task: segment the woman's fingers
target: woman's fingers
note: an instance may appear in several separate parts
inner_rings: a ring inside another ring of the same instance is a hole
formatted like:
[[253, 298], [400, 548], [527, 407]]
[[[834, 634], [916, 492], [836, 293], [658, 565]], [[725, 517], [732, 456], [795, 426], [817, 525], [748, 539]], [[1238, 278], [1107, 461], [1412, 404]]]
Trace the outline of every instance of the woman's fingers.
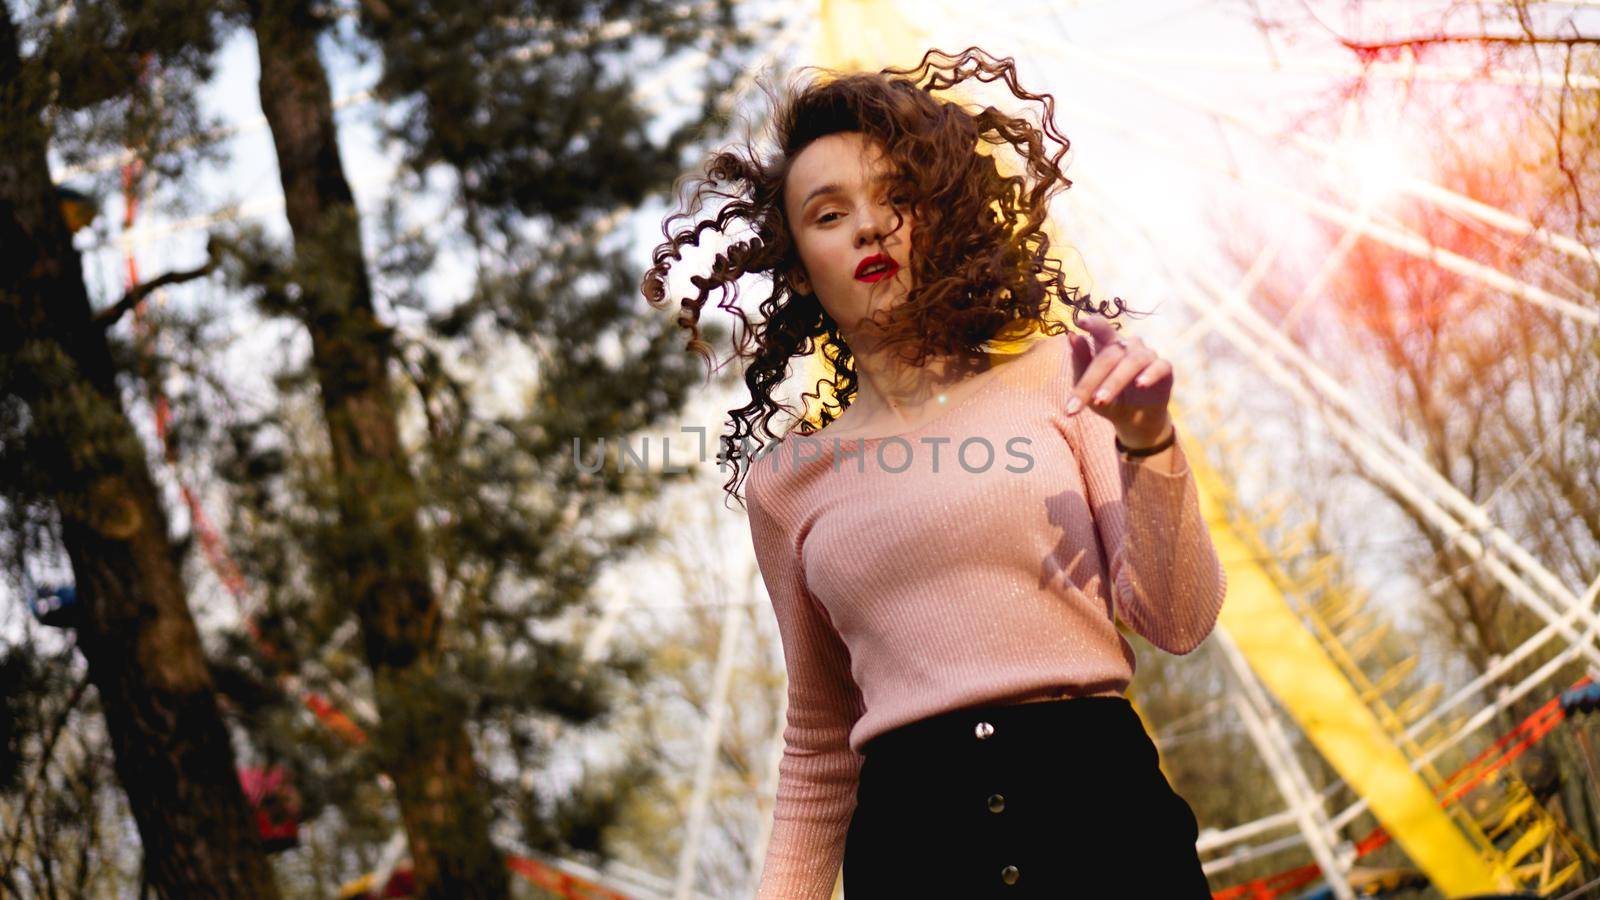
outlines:
[[[1107, 378], [1118, 364], [1128, 354], [1124, 347], [1112, 346], [1093, 351], [1072, 388], [1067, 407], [1069, 413], [1074, 413], [1090, 402], [1090, 398], [1105, 384]], [[1087, 340], [1079, 338], [1080, 346], [1087, 346]], [[1080, 360], [1082, 351], [1078, 351]]]
[[1173, 372], [1171, 364], [1164, 359], [1158, 358], [1153, 362], [1147, 365], [1141, 374], [1135, 378], [1135, 385], [1142, 387], [1148, 387], [1164, 379], [1170, 379]]
[[[1126, 384], [1143, 366], [1154, 354], [1145, 349], [1136, 337], [1118, 344], [1118, 333], [1107, 319], [1098, 315], [1088, 315], [1079, 323], [1090, 337], [1068, 333], [1073, 342], [1075, 380], [1067, 404], [1068, 414], [1074, 414], [1084, 406], [1094, 402], [1097, 407], [1104, 404], [1091, 399], [1103, 391], [1106, 397], [1114, 399]], [[1113, 374], [1129, 357], [1140, 358], [1138, 366], [1113, 381]]]
[[1147, 350], [1135, 350], [1130, 346], [1128, 352], [1124, 353], [1100, 384], [1090, 396], [1090, 402], [1097, 407], [1104, 407], [1117, 400], [1135, 405], [1138, 398], [1126, 395], [1125, 391], [1129, 385], [1151, 362], [1156, 360], [1155, 354]]
[[1074, 382], [1065, 407], [1067, 415], [1075, 415], [1088, 405], [1116, 427], [1119, 439], [1133, 446], [1151, 446], [1160, 441], [1170, 423], [1170, 416], [1166, 411], [1173, 385], [1173, 366], [1137, 337], [1122, 337], [1106, 318], [1091, 314], [1080, 323], [1089, 336], [1071, 334], [1074, 369]]

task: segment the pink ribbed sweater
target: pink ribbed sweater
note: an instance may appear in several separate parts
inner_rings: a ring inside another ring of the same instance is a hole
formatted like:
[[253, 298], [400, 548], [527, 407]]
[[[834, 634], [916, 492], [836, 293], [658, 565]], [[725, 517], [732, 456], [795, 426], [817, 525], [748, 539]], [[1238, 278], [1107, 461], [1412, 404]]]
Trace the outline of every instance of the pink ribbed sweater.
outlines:
[[880, 733], [931, 715], [969, 705], [1124, 692], [1134, 672], [1135, 654], [1114, 623], [1116, 617], [1159, 648], [1178, 655], [1190, 652], [1212, 631], [1225, 595], [1226, 578], [1200, 514], [1197, 491], [1179, 436], [1171, 475], [1116, 455], [1113, 425], [1089, 408], [1069, 417], [1064, 408], [1074, 377], [1070, 344], [1065, 335], [1045, 338], [976, 377], [988, 380], [933, 420], [898, 435], [853, 440], [791, 432], [753, 463], [746, 481], [746, 504], [757, 561], [777, 618], [788, 677], [788, 709], [772, 830], [757, 897], [826, 900], [835, 884], [853, 806], [863, 744]]

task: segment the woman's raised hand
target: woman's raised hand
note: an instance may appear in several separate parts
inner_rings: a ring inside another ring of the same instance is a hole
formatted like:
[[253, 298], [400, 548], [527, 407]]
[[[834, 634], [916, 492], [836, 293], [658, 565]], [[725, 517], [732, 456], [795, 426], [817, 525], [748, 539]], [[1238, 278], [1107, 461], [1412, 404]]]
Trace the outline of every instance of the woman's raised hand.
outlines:
[[1074, 383], [1067, 404], [1068, 415], [1074, 415], [1086, 407], [1112, 422], [1122, 443], [1131, 449], [1152, 446], [1166, 439], [1171, 422], [1168, 409], [1173, 383], [1173, 367], [1137, 337], [1121, 339], [1109, 320], [1100, 315], [1088, 315], [1079, 322], [1088, 336], [1068, 332], [1072, 344]]

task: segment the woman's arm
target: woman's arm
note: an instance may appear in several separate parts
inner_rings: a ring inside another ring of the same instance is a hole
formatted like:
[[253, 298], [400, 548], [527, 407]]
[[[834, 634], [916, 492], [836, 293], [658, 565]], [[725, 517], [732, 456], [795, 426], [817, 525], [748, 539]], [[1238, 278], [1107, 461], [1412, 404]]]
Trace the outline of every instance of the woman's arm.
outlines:
[[851, 728], [864, 710], [861, 695], [851, 676], [849, 654], [825, 613], [806, 588], [797, 545], [782, 508], [769, 506], [760, 493], [758, 473], [752, 471], [746, 482], [748, 515], [757, 560], [777, 619], [788, 677], [788, 707], [773, 824], [758, 888], [758, 900], [826, 900], [831, 896], [842, 861], [845, 835], [856, 804], [856, 789], [862, 758], [847, 744]]
[[1088, 315], [1079, 322], [1088, 335], [1069, 334], [1059, 346], [1063, 356], [1052, 388], [1066, 422], [1063, 432], [1078, 460], [1092, 514], [1109, 566], [1113, 605], [1126, 623], [1160, 649], [1180, 655], [1192, 651], [1214, 628], [1226, 591], [1226, 577], [1199, 509], [1198, 490], [1181, 441], [1146, 457], [1124, 458], [1115, 448], [1118, 439], [1135, 448], [1157, 447], [1174, 434], [1168, 407], [1174, 383], [1173, 366], [1138, 337], [1121, 337], [1104, 316]]
[[[1191, 652], [1214, 629], [1226, 592], [1226, 577], [1200, 509], [1196, 482], [1187, 460], [1181, 434], [1176, 445], [1142, 461], [1125, 460], [1115, 451], [1115, 427], [1102, 417], [1082, 412], [1067, 419], [1066, 437], [1079, 462], [1095, 524], [1109, 561], [1113, 601], [1123, 621], [1154, 645], [1175, 655]], [[1164, 471], [1149, 464], [1158, 457], [1168, 457], [1170, 468]]]

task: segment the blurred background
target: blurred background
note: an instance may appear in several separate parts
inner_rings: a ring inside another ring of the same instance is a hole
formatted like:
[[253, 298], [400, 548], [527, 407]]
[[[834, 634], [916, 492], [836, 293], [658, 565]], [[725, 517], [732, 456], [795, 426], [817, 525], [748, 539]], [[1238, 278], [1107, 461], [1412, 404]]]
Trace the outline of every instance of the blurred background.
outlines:
[[[1600, 688], [1600, 378], [1599, 3], [1256, 0], [1112, 2], [452, 0], [3, 0], [0, 37], [0, 895], [23, 897], [750, 897], [765, 848], [786, 710], [783, 656], [740, 506], [727, 500], [714, 453], [729, 410], [747, 402], [725, 312], [706, 307], [716, 371], [685, 351], [683, 331], [637, 289], [680, 179], [726, 142], [762, 137], [770, 91], [806, 65], [877, 69], [975, 45], [1015, 60], [1024, 87], [1053, 94], [1056, 125], [1072, 142], [1054, 226], [1081, 287], [1151, 314], [1128, 324], [1176, 366], [1176, 409], [1231, 588], [1220, 626], [1195, 653], [1174, 658], [1128, 632], [1140, 665], [1129, 693], [1202, 827], [1200, 850], [1216, 897], [1600, 896]], [[635, 447], [639, 466], [583, 465], [601, 441]], [[727, 236], [709, 236], [672, 282], [711, 262]], [[788, 399], [817, 374], [799, 364]]]

